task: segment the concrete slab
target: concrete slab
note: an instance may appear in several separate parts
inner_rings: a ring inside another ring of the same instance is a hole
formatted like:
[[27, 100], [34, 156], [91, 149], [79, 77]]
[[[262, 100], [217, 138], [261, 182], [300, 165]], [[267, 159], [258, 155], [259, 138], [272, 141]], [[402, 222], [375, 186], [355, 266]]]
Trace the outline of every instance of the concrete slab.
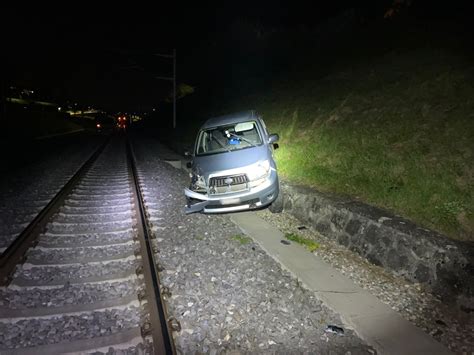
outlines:
[[158, 143], [154, 146], [157, 156], [165, 162], [178, 169], [181, 169], [187, 172], [190, 170], [186, 167], [186, 163], [192, 159], [189, 157], [185, 157], [180, 155], [161, 143]]
[[254, 239], [261, 247], [287, 270], [293, 274], [308, 288], [314, 291], [319, 298], [330, 308], [340, 315], [346, 326], [353, 329], [360, 337], [377, 350], [381, 354], [452, 354], [449, 350], [430, 336], [403, 318], [389, 307], [354, 283], [324, 261], [294, 242], [288, 245], [279, 242], [285, 238], [279, 230], [260, 218], [253, 212], [244, 212], [230, 215], [233, 222], [246, 234]]

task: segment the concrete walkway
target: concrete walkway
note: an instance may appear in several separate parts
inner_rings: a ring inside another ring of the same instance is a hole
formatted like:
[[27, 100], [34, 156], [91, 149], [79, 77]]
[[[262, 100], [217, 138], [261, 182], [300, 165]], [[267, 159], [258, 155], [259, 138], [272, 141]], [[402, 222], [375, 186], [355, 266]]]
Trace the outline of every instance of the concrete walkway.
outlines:
[[379, 354], [431, 354], [452, 354], [449, 350], [430, 336], [403, 318], [396, 312], [363, 289], [358, 286], [322, 260], [299, 245], [293, 242], [289, 246], [280, 242], [285, 237], [279, 230], [260, 218], [253, 212], [233, 213], [230, 218], [246, 234], [251, 237], [270, 255], [286, 269], [296, 276], [306, 287], [314, 291], [319, 298], [330, 308], [339, 314], [348, 327], [353, 329], [360, 337], [377, 350]]
[[181, 170], [188, 171], [186, 167], [187, 162], [191, 161], [191, 157], [184, 157], [173, 151], [166, 146], [156, 141], [156, 145], [154, 146], [155, 152], [160, 159], [174, 167]]

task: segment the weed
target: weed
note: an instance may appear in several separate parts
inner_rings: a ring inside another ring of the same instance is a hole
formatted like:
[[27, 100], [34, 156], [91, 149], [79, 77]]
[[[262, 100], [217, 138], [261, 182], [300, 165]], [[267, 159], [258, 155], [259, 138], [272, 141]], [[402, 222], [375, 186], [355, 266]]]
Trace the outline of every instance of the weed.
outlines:
[[236, 241], [240, 243], [242, 245], [248, 244], [252, 242], [252, 239], [250, 237], [243, 235], [235, 235], [231, 237], [231, 239]]
[[311, 252], [317, 250], [320, 246], [318, 243], [312, 240], [293, 233], [285, 233], [285, 238], [291, 241], [293, 241], [299, 244], [304, 246], [305, 248]]

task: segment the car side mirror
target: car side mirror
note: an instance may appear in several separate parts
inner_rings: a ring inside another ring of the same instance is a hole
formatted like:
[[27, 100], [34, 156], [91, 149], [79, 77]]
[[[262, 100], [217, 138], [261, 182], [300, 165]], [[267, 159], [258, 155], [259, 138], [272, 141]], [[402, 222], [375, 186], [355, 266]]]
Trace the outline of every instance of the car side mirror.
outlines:
[[186, 165], [187, 168], [190, 169], [192, 168], [192, 163], [191, 162], [187, 162]]
[[273, 143], [273, 149], [275, 149], [275, 150], [279, 148], [279, 147], [278, 143]]
[[277, 134], [272, 134], [270, 135], [269, 135], [268, 139], [268, 143], [271, 144], [277, 142], [279, 139], [279, 135]]

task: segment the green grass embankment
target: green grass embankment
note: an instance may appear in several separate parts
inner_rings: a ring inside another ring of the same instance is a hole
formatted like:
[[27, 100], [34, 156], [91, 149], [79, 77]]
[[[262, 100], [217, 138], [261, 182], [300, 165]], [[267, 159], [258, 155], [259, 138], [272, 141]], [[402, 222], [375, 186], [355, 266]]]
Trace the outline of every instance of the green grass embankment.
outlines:
[[288, 80], [227, 107], [229, 111], [241, 109], [243, 103], [262, 114], [270, 131], [279, 133], [281, 138], [276, 157], [280, 175], [287, 181], [309, 185], [321, 190], [345, 194], [377, 206], [389, 209], [422, 225], [440, 231], [455, 239], [474, 240], [474, 86], [474, 65], [455, 56], [429, 50], [420, 50], [399, 54], [391, 53], [377, 60], [318, 79]]

